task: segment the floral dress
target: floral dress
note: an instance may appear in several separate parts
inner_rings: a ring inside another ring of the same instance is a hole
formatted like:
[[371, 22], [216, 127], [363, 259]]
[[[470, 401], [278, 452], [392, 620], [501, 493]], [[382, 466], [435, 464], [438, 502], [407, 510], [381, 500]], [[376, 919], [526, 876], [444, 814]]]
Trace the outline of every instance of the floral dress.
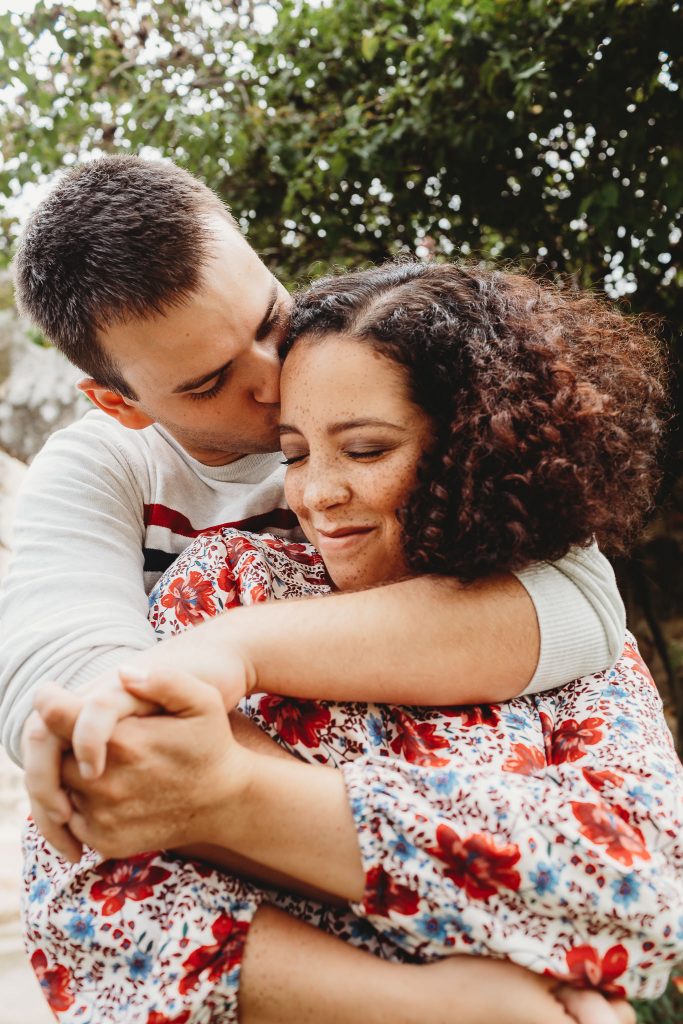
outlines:
[[[240, 965], [251, 919], [264, 900], [355, 945], [392, 960], [422, 962], [457, 953], [504, 957], [533, 970], [620, 995], [654, 997], [662, 991], [673, 962], [683, 956], [683, 770], [676, 756], [655, 686], [630, 635], [615, 668], [571, 683], [564, 688], [495, 705], [435, 708], [296, 700], [268, 694], [252, 696], [241, 709], [288, 750], [307, 761], [337, 766], [344, 774], [367, 881], [362, 901], [346, 910], [330, 908], [231, 877], [205, 865], [159, 851], [102, 863], [92, 850], [76, 866], [52, 853], [30, 822], [25, 835], [25, 930], [30, 959], [56, 1018], [64, 1024], [182, 1024], [237, 1021]], [[309, 546], [227, 529], [193, 543], [163, 577], [150, 597], [150, 619], [160, 639], [239, 604], [325, 594], [330, 590], [320, 555]]]

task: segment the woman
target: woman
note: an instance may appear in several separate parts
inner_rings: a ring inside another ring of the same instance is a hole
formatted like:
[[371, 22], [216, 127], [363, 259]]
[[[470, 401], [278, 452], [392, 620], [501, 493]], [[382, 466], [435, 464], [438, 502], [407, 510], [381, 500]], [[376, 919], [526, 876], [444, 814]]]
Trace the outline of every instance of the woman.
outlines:
[[[300, 704], [271, 697], [250, 700], [248, 712], [300, 755], [343, 766], [341, 773], [255, 757], [268, 779], [270, 839], [229, 820], [207, 834], [179, 831], [166, 846], [213, 841], [233, 854], [195, 848], [193, 852], [244, 868], [266, 881], [288, 876], [354, 903], [355, 915], [333, 914], [268, 893], [267, 900], [352, 941], [359, 921], [373, 923], [359, 942], [389, 957], [429, 959], [459, 951], [501, 955], [570, 980], [589, 980], [616, 993], [655, 993], [676, 950], [664, 904], [680, 895], [680, 849], [660, 835], [676, 827], [673, 793], [655, 797], [656, 813], [630, 791], [650, 775], [628, 734], [615, 744], [604, 729], [624, 711], [647, 710], [649, 738], [675, 778], [670, 741], [633, 649], [627, 650], [636, 666], [620, 665], [624, 694], [605, 676], [575, 684], [560, 694], [511, 702], [502, 725], [501, 709], [396, 709]], [[460, 268], [407, 266], [355, 275], [314, 286], [297, 305], [283, 378], [283, 448], [290, 464], [287, 494], [309, 537], [320, 549], [333, 584], [342, 589], [370, 586], [416, 572], [439, 572], [465, 580], [563, 555], [571, 544], [614, 540], [635, 524], [651, 489], [657, 382], [633, 362], [649, 348], [646, 336], [591, 300], [564, 296], [520, 278]], [[205, 539], [182, 557], [183, 567], [207, 613], [235, 603], [327, 590], [323, 564], [312, 549], [229, 534]], [[263, 890], [245, 884], [234, 891], [219, 933], [188, 956], [176, 952], [163, 966], [176, 999], [212, 981], [208, 998], [226, 1003]], [[264, 634], [248, 655], [232, 681], [205, 643], [225, 627], [218, 620], [158, 648], [157, 664], [186, 659], [220, 687], [230, 707], [247, 679], [262, 687]], [[323, 859], [315, 834], [304, 845], [273, 840], [277, 811], [298, 787], [322, 820], [332, 810], [333, 843]], [[396, 694], [385, 679], [369, 693], [307, 693], [306, 683], [287, 680], [285, 651], [281, 654], [277, 692], [330, 699], [443, 704], [445, 692]], [[89, 857], [67, 892], [84, 907], [107, 897], [127, 869]], [[189, 618], [180, 578], [171, 579], [152, 616], [162, 633]], [[150, 855], [133, 863], [149, 889], [163, 888], [179, 862]], [[599, 896], [606, 883], [616, 903], [623, 880], [644, 891], [645, 905], [615, 913]], [[28, 861], [62, 885], [34, 841]], [[225, 734], [219, 743], [246, 776], [251, 770]], [[198, 890], [193, 876], [167, 885], [174, 893]], [[551, 848], [566, 877], [560, 882], [545, 864]], [[118, 963], [136, 931], [119, 930]], [[222, 955], [221, 992], [207, 963]], [[192, 928], [212, 920], [208, 903], [192, 919]], [[616, 500], [625, 482], [634, 496], [626, 510]], [[163, 914], [150, 891], [146, 919]], [[346, 780], [356, 824], [344, 815]], [[650, 930], [653, 949], [640, 950], [642, 932]], [[200, 889], [204, 901], [217, 892], [206, 879]], [[133, 679], [130, 691], [157, 696]], [[187, 936], [181, 930], [172, 941], [180, 951]], [[52, 904], [55, 923], [66, 912]]]

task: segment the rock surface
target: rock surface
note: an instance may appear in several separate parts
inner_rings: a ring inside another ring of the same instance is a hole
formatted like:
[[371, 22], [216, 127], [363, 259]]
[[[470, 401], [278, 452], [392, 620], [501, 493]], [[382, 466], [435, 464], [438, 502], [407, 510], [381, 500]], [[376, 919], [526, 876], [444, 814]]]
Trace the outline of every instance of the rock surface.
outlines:
[[0, 310], [0, 447], [20, 460], [29, 461], [40, 449], [51, 433], [79, 418], [89, 406], [88, 401], [75, 387], [75, 383], [83, 374], [69, 363], [56, 349], [43, 347], [32, 342], [25, 327], [17, 319], [12, 310]]

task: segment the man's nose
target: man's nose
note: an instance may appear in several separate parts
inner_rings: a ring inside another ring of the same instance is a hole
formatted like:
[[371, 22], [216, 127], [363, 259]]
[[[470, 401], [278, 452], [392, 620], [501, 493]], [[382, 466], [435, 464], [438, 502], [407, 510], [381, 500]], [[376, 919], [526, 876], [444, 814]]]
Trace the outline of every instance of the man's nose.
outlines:
[[260, 404], [275, 405], [279, 404], [280, 398], [280, 389], [279, 384], [280, 380], [281, 364], [276, 348], [263, 346], [258, 348], [255, 352], [257, 382], [252, 391], [254, 400]]

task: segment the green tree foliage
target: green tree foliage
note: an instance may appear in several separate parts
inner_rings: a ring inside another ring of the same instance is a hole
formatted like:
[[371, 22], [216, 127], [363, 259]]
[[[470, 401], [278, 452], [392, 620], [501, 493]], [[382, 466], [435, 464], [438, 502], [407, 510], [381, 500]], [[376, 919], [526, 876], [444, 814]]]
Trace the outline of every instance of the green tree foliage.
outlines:
[[[237, 0], [98, 0], [93, 10], [42, 0], [29, 15], [0, 15], [0, 261], [8, 261], [17, 227], [16, 201], [26, 186], [90, 154], [119, 151], [169, 157], [199, 176], [226, 199], [257, 249], [286, 282], [302, 281], [328, 267], [375, 261], [405, 249], [435, 258], [472, 253], [526, 263], [543, 274], [561, 272], [577, 282], [626, 299], [630, 309], [664, 315], [676, 345], [682, 316], [683, 105], [681, 101], [683, 18], [680, 0], [334, 0], [312, 3], [296, 0], [258, 4]], [[670, 1007], [659, 1020], [678, 1019], [681, 998], [672, 991]], [[669, 479], [681, 474], [673, 443]]]
[[[632, 293], [634, 307], [674, 314], [680, 297], [681, 209], [683, 202], [683, 156], [680, 82], [683, 14], [672, 0], [567, 0], [551, 4], [538, 0], [405, 0], [339, 0], [322, 7], [284, 1], [270, 6], [278, 18], [270, 33], [256, 27], [244, 6], [204, 1], [107, 0], [94, 11], [79, 11], [75, 5], [39, 3], [29, 16], [5, 15], [0, 21], [0, 80], [11, 84], [0, 96], [0, 132], [4, 141], [0, 192], [6, 196], [88, 151], [162, 152], [201, 176], [227, 199], [255, 242], [290, 280], [305, 276], [314, 265], [375, 260], [426, 237], [435, 254], [470, 251], [532, 261], [575, 275], [577, 281]], [[5, 252], [12, 234], [6, 210]]]

